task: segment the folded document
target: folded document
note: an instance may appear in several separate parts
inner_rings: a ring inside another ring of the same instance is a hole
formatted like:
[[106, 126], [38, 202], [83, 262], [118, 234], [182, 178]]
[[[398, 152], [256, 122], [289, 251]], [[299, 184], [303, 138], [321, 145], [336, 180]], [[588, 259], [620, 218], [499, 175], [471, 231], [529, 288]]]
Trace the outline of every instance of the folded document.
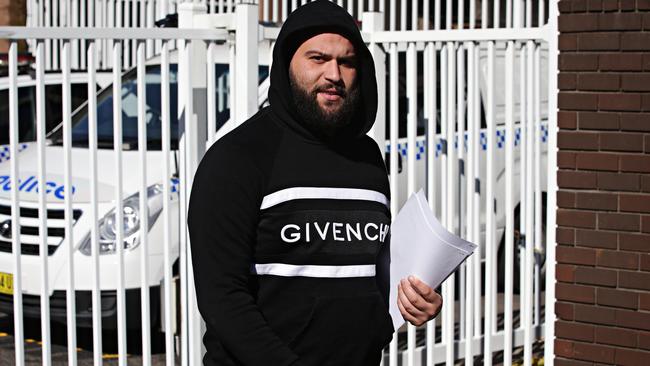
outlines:
[[[461, 238], [447, 231], [434, 216], [427, 202], [422, 189], [417, 194], [413, 194], [405, 204], [393, 221], [391, 229], [390, 264], [390, 311], [395, 331], [405, 322], [397, 305], [397, 292], [399, 281], [413, 274], [432, 288], [437, 288], [475, 250], [476, 245]], [[448, 303], [453, 307], [453, 300], [447, 299]]]

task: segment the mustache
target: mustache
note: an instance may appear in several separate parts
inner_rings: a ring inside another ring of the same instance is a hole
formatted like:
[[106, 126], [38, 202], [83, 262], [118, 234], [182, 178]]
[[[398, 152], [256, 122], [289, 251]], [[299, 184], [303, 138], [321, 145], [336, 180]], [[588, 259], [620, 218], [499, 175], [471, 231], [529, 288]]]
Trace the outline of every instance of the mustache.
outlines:
[[315, 95], [320, 92], [331, 92], [332, 89], [339, 95], [343, 97], [347, 97], [347, 92], [343, 86], [342, 85], [329, 84], [325, 85], [319, 86], [313, 89], [312, 94]]

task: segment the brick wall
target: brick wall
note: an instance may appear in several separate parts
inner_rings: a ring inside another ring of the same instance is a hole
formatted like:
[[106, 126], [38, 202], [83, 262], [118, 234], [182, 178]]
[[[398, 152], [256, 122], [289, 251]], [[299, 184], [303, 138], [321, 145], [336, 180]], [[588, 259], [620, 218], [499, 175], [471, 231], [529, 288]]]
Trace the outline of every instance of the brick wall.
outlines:
[[[24, 26], [26, 23], [26, 0], [0, 0], [0, 25], [5, 26]], [[6, 40], [2, 39], [0, 42], [0, 53], [4, 53], [8, 52], [9, 46], [10, 43]], [[25, 42], [19, 42], [18, 48], [20, 52], [26, 51], [26, 46]]]
[[556, 333], [555, 353], [557, 365], [584, 365], [601, 364], [650, 365], [650, 0], [561, 0], [559, 4], [559, 87], [558, 186], [557, 238]]

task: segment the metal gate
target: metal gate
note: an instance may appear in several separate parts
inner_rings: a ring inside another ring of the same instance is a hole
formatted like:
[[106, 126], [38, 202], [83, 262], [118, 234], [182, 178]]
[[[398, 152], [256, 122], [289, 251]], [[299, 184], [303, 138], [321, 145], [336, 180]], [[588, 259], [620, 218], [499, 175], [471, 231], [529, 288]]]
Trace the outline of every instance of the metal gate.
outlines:
[[[203, 325], [196, 308], [187, 233], [185, 229], [187, 201], [194, 171], [207, 146], [252, 115], [263, 102], [268, 80], [258, 85], [263, 66], [268, 71], [277, 24], [264, 27], [258, 40], [258, 21], [279, 22], [304, 0], [237, 3], [226, 1], [204, 1], [200, 3], [101, 1], [105, 15], [92, 19], [117, 20], [117, 6], [140, 5], [144, 11], [128, 13], [150, 27], [149, 16], [177, 5], [179, 29], [78, 28], [46, 27], [0, 27], [0, 37], [12, 40], [9, 57], [9, 160], [0, 166], [8, 196], [0, 198], [11, 229], [10, 247], [0, 254], [0, 270], [13, 280], [11, 303], [15, 317], [16, 365], [24, 365], [23, 318], [35, 310], [42, 323], [42, 364], [52, 364], [50, 322], [58, 317], [67, 327], [68, 364], [77, 364], [77, 320], [85, 310], [87, 324], [92, 328], [94, 364], [102, 364], [102, 313], [113, 304], [120, 364], [126, 364], [130, 329], [140, 328], [143, 365], [151, 364], [151, 347], [157, 331], [164, 340], [165, 364], [200, 365]], [[525, 365], [533, 364], [533, 344], [544, 348], [545, 363], [553, 363], [556, 123], [557, 2], [531, 1], [480, 2], [350, 1], [336, 1], [361, 19], [363, 35], [375, 59], [380, 100], [376, 123], [370, 134], [386, 150], [392, 193], [391, 210], [394, 216], [408, 195], [423, 187], [435, 214], [449, 230], [481, 245], [479, 252], [441, 286], [445, 305], [439, 318], [417, 329], [411, 325], [397, 332], [385, 353], [383, 365], [455, 364], [456, 360], [513, 363], [512, 349], [520, 349]], [[18, 94], [17, 43], [27, 39], [36, 58], [35, 142], [23, 141]], [[52, 68], [62, 70], [63, 125], [46, 136], [44, 120], [44, 72]], [[86, 68], [88, 77], [88, 104], [72, 112], [70, 105], [70, 69]], [[112, 85], [96, 94], [94, 79], [98, 68], [112, 67]], [[72, 2], [66, 24], [82, 25], [80, 4], [99, 2]], [[38, 0], [28, 2], [40, 20], [50, 19]], [[267, 44], [267, 51], [258, 51], [259, 41]]]

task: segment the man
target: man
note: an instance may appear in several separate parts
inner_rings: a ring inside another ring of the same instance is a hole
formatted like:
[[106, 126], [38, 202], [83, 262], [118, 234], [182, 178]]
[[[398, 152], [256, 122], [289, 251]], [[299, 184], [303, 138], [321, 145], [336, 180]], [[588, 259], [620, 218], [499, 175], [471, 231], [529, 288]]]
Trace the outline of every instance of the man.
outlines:
[[[379, 274], [387, 274], [390, 213], [387, 173], [380, 150], [373, 140], [365, 135], [374, 122], [377, 105], [377, 89], [373, 61], [354, 21], [342, 8], [328, 1], [315, 1], [297, 9], [285, 22], [275, 45], [269, 95], [270, 104], [212, 146], [203, 159], [196, 174], [191, 196], [188, 221], [199, 309], [208, 327], [204, 340], [207, 351], [205, 365], [378, 365], [382, 349], [392, 338], [393, 328], [387, 309], [387, 279]], [[418, 279], [403, 280], [399, 290], [399, 305], [406, 320], [418, 325], [434, 317], [441, 310], [441, 297]]]

